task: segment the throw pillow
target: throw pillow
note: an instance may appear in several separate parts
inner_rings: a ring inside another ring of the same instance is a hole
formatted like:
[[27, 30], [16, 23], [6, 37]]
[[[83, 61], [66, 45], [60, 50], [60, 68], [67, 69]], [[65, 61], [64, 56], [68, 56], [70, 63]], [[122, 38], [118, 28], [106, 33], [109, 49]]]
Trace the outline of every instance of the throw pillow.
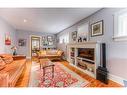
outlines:
[[11, 54], [1, 54], [0, 56], [4, 61], [4, 62], [8, 64], [12, 62], [13, 60], [13, 58]]
[[0, 54], [1, 59], [2, 58], [7, 57], [14, 57], [10, 54]]
[[60, 50], [56, 53], [61, 56], [62, 53], [64, 53]]
[[1, 58], [5, 61], [5, 63], [9, 64], [13, 62], [13, 58], [11, 57], [3, 57], [5, 58]]
[[3, 61], [1, 57], [0, 58], [0, 69], [1, 71], [4, 67], [5, 68], [6, 63]]
[[57, 50], [49, 50], [45, 53], [49, 55], [53, 55], [57, 54]]

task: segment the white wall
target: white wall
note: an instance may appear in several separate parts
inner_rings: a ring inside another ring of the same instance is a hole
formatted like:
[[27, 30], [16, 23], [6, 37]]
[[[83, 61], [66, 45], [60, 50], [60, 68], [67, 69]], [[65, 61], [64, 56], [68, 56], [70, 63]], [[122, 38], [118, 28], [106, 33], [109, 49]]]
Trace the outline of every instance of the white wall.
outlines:
[[[65, 32], [70, 32], [70, 33], [78, 29], [77, 28], [77, 27], [82, 24], [86, 22], [89, 22], [91, 24], [98, 21], [103, 20], [104, 20], [104, 35], [102, 36], [90, 37], [90, 41], [98, 41], [105, 42], [107, 46], [106, 48], [107, 50], [107, 66], [108, 70], [111, 75], [118, 76], [118, 77], [127, 79], [127, 41], [125, 42], [116, 42], [112, 39], [114, 27], [113, 26], [113, 14], [118, 11], [122, 9], [112, 8], [106, 8], [104, 9], [103, 9], [88, 17], [71, 27], [63, 31], [56, 36], [60, 37], [58, 36], [62, 34]], [[58, 45], [57, 44], [58, 48], [62, 48]], [[70, 38], [70, 42], [72, 42], [71, 40], [71, 36]], [[63, 51], [65, 47], [62, 47]]]
[[[23, 54], [27, 56], [27, 57], [31, 57], [30, 52], [30, 36], [33, 35], [39, 36], [43, 36], [46, 35], [44, 36], [48, 35], [46, 36], [51, 35], [55, 37], [53, 38], [56, 38], [55, 35], [51, 34], [44, 33], [38, 32], [25, 31], [21, 30], [17, 30], [16, 33], [16, 43], [18, 48], [18, 52], [16, 53], [21, 54]], [[26, 39], [27, 41], [26, 46], [18, 46], [18, 40], [20, 39]], [[55, 47], [56, 49], [56, 43], [54, 40], [54, 45], [52, 46], [48, 46], [51, 47]]]
[[[0, 54], [3, 53], [12, 53], [11, 47], [15, 45], [16, 39], [15, 38], [15, 34], [16, 30], [11, 26], [9, 25], [11, 24], [9, 24], [4, 20], [1, 18], [0, 19]], [[9, 33], [11, 38], [11, 45], [5, 45], [5, 34], [8, 33]]]

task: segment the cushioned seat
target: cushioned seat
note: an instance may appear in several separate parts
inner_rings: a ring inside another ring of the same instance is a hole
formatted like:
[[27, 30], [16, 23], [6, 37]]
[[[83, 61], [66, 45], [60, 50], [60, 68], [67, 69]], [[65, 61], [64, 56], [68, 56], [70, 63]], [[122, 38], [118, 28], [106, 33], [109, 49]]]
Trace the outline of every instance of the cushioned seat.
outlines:
[[0, 88], [2, 86], [7, 87], [5, 86], [10, 87], [14, 87], [18, 79], [22, 73], [24, 68], [25, 68], [26, 63], [26, 59], [21, 59], [23, 60], [14, 60], [10, 63], [7, 63], [5, 67], [4, 68], [0, 70]]
[[50, 60], [59, 59], [59, 60], [62, 59], [63, 53], [63, 51], [61, 50], [39, 50], [41, 51], [37, 52], [37, 55], [38, 59], [45, 58], [49, 58]]

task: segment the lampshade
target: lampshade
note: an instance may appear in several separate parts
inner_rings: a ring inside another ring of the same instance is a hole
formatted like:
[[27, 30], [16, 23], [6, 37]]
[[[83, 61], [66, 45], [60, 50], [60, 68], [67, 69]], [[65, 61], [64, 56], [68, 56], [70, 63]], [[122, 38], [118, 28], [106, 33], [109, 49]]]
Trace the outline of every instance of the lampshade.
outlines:
[[16, 46], [11, 47], [12, 50], [16, 50], [17, 49]]

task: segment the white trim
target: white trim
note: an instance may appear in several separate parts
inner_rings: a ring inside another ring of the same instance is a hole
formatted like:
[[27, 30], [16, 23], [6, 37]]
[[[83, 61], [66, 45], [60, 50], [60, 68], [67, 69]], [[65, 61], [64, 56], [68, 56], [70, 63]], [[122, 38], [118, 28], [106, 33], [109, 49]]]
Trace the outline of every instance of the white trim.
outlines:
[[31, 35], [29, 36], [30, 40], [29, 38], [30, 44], [29, 42], [30, 46], [30, 49], [29, 47], [30, 52], [30, 56], [32, 56], [31, 53], [31, 37], [39, 37], [40, 39], [40, 48], [42, 44], [41, 42], [42, 38], [43, 37], [36, 35]]
[[114, 40], [115, 41], [127, 41], [127, 36], [116, 36], [112, 37]]
[[114, 16], [114, 30], [113, 37], [112, 37], [114, 41], [127, 41], [127, 36], [125, 35], [121, 36], [120, 34], [119, 36], [119, 16], [127, 12], [127, 9], [122, 9], [124, 10], [120, 10], [120, 11], [115, 13]]
[[123, 82], [123, 80], [127, 80], [123, 78], [112, 74], [109, 74], [109, 78], [108, 79], [113, 81], [119, 84], [124, 85]]

